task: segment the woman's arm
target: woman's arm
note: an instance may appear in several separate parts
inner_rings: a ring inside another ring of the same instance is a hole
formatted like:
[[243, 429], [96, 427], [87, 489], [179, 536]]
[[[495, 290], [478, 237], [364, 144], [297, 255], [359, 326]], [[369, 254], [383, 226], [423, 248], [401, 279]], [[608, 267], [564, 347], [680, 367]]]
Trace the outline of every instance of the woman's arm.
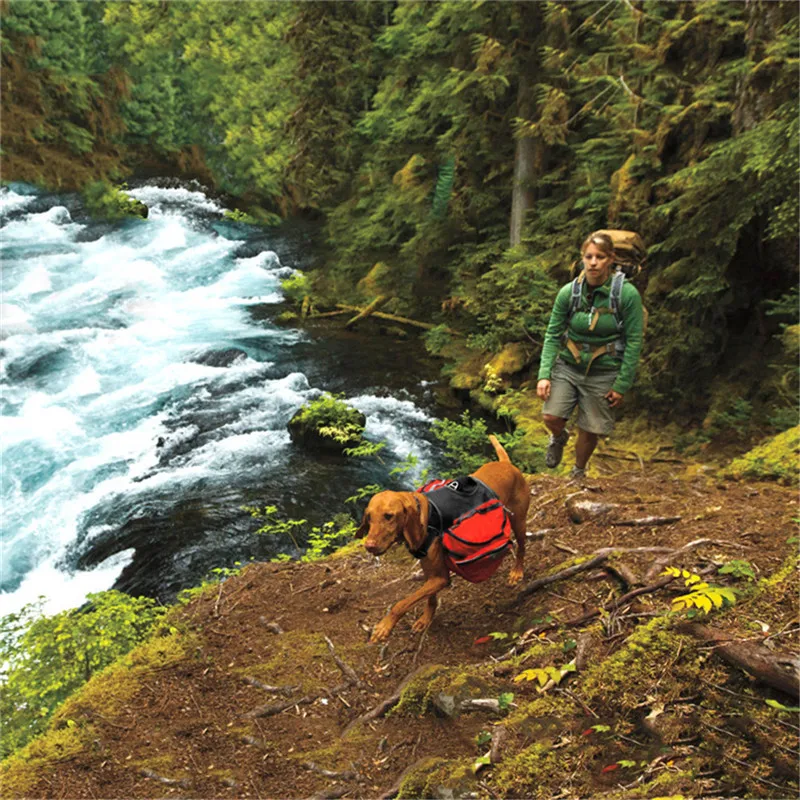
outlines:
[[561, 340], [566, 328], [570, 301], [571, 283], [561, 287], [556, 297], [544, 338], [538, 376], [538, 380], [549, 380], [553, 365], [561, 349]]
[[626, 282], [623, 287], [621, 302], [621, 308], [625, 338], [625, 349], [619, 374], [612, 388], [614, 392], [623, 395], [628, 392], [633, 385], [643, 343], [643, 324], [644, 320], [642, 300], [638, 290], [631, 284]]

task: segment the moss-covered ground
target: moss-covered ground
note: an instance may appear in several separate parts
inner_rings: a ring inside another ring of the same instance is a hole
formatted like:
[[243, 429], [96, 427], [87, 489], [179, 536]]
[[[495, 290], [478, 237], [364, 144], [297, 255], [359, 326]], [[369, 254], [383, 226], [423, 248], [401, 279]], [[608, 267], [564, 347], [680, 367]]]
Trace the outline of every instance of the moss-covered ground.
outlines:
[[[485, 584], [471, 585], [457, 578], [443, 594], [433, 626], [422, 637], [410, 631], [416, 609], [400, 622], [386, 645], [369, 645], [369, 631], [391, 604], [419, 586], [415, 561], [400, 547], [377, 560], [355, 545], [327, 560], [312, 563], [254, 564], [173, 612], [171, 634], [151, 640], [96, 677], [60, 709], [49, 731], [2, 765], [2, 797], [85, 798], [205, 797], [210, 798], [400, 797], [559, 798], [795, 797], [797, 793], [798, 702], [719, 657], [715, 648], [675, 628], [687, 615], [671, 613], [672, 598], [688, 590], [679, 580], [573, 626], [572, 621], [655, 579], [646, 575], [663, 551], [706, 539], [668, 562], [735, 591], [737, 602], [693, 619], [769, 656], [798, 656], [797, 496], [795, 489], [774, 483], [737, 482], [675, 461], [605, 459], [584, 487], [557, 476], [533, 476], [525, 582], [581, 562], [599, 548], [615, 548], [615, 574], [595, 567], [522, 596], [505, 582], [505, 569]], [[564, 502], [575, 493], [618, 505], [613, 515], [572, 523]], [[680, 517], [668, 524], [619, 525], [647, 517]], [[543, 683], [534, 677], [551, 669], [564, 671], [558, 682]], [[396, 694], [385, 714], [368, 714]], [[493, 700], [477, 710], [464, 701]]]

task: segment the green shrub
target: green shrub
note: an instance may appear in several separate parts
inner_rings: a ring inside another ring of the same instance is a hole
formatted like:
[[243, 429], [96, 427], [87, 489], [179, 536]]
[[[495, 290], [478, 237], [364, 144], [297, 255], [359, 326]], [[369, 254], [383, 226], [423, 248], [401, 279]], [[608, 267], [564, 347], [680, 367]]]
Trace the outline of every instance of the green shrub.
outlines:
[[124, 193], [123, 187], [116, 187], [105, 181], [96, 181], [86, 186], [83, 195], [87, 209], [93, 217], [111, 221], [115, 221], [130, 217], [136, 217], [147, 218], [149, 209], [142, 203]]
[[49, 616], [41, 614], [41, 601], [26, 606], [18, 613], [0, 617], [0, 717], [3, 723], [0, 739], [0, 757], [5, 758], [46, 728], [48, 720], [63, 701], [98, 672], [147, 638], [167, 610], [148, 597], [133, 598], [116, 590], [89, 595], [84, 606]]
[[340, 396], [326, 392], [319, 398], [312, 401], [303, 407], [293, 420], [316, 431], [322, 436], [343, 444], [351, 444], [360, 439], [365, 426], [363, 414], [359, 411], [342, 400]]
[[472, 419], [469, 411], [464, 411], [459, 421], [445, 419], [437, 420], [433, 423], [433, 433], [445, 446], [445, 455], [456, 471], [472, 472], [486, 462], [486, 448], [488, 440], [488, 432], [486, 424], [482, 419]]

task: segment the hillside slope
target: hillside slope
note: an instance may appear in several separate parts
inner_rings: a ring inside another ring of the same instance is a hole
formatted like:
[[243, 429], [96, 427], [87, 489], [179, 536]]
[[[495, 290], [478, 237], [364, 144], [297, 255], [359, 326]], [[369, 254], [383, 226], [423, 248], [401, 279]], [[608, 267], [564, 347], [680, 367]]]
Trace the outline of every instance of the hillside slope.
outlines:
[[[409, 630], [416, 611], [401, 621], [386, 646], [368, 645], [369, 631], [392, 603], [415, 588], [416, 564], [400, 546], [378, 560], [355, 544], [325, 562], [253, 565], [174, 612], [173, 632], [150, 642], [93, 680], [58, 712], [50, 731], [4, 765], [3, 797], [72, 798], [212, 797], [216, 798], [455, 797], [796, 797], [798, 714], [784, 709], [798, 702], [725, 660], [728, 649], [674, 628], [681, 618], [668, 614], [671, 597], [688, 591], [681, 580], [641, 594], [576, 625], [568, 624], [640, 587], [662, 581], [656, 560], [706, 575], [710, 583], [734, 588], [738, 603], [701, 620], [708, 628], [756, 649], [796, 687], [796, 680], [780, 661], [798, 657], [796, 492], [773, 484], [721, 483], [706, 476], [673, 475], [666, 469], [592, 481], [584, 488], [555, 477], [533, 476], [526, 583], [600, 553], [596, 566], [522, 595], [505, 584], [506, 567], [490, 582], [472, 586], [457, 578], [445, 593], [431, 629], [421, 637]], [[539, 692], [539, 680], [513, 680], [526, 669], [562, 668], [575, 659], [579, 668]], [[734, 560], [749, 562], [756, 579], [714, 573], [716, 567]], [[600, 517], [583, 502], [619, 504]], [[682, 548], [681, 554], [628, 548]]]

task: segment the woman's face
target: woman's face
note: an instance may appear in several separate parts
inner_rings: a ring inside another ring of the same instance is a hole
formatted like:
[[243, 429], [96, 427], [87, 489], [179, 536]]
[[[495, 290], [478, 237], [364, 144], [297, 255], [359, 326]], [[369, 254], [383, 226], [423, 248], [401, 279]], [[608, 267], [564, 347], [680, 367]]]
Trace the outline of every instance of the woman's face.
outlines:
[[590, 243], [583, 253], [583, 263], [587, 282], [592, 286], [600, 286], [607, 280], [611, 272], [611, 268], [614, 262], [614, 256], [603, 252], [595, 243]]

